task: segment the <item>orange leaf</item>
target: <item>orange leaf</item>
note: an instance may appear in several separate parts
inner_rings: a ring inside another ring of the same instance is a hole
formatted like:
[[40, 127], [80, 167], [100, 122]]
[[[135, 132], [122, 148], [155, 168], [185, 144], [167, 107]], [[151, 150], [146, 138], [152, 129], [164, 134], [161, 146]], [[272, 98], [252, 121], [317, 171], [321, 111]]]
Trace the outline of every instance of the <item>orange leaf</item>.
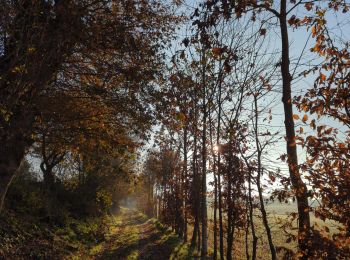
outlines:
[[302, 119], [303, 124], [304, 123], [308, 120], [308, 116], [305, 114]]
[[222, 53], [222, 48], [221, 48], [215, 47], [217, 48], [212, 48], [212, 52], [214, 56], [220, 56]]
[[299, 115], [295, 114], [293, 114], [293, 118], [296, 120], [299, 120], [300, 119]]
[[317, 33], [316, 26], [313, 26], [311, 32], [312, 30], [312, 34], [314, 38], [315, 37]]

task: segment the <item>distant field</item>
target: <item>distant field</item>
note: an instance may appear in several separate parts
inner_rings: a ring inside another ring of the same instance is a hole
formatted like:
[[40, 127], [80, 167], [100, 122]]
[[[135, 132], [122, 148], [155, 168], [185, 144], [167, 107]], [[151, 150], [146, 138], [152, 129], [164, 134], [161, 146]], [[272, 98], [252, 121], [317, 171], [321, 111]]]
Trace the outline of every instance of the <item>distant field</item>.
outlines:
[[[283, 224], [291, 221], [288, 217], [290, 213], [297, 212], [297, 208], [296, 203], [284, 203], [275, 202], [265, 206], [268, 213], [270, 226], [275, 246], [280, 247], [284, 247], [294, 251], [296, 251], [296, 241], [291, 241], [287, 243], [287, 236], [281, 227]], [[259, 211], [257, 210], [254, 215], [254, 221], [256, 228], [256, 233], [258, 238], [257, 259], [269, 259], [270, 256], [268, 243], [265, 231]], [[236, 233], [234, 244], [235, 249], [234, 256], [235, 259], [246, 259], [245, 250], [245, 239], [243, 230]], [[336, 231], [337, 226], [335, 222], [328, 221], [324, 222], [315, 218], [313, 214], [311, 214], [311, 223], [316, 224], [321, 227], [326, 226], [330, 229], [331, 233]], [[213, 245], [213, 226], [211, 225], [209, 232], [209, 245]], [[293, 230], [288, 230], [288, 232], [296, 235], [297, 222], [295, 219], [292, 223]], [[214, 213], [212, 209], [209, 209], [208, 216], [211, 224], [212, 222]], [[251, 245], [251, 238], [249, 238], [250, 243]], [[251, 254], [251, 247], [250, 249], [250, 256]]]

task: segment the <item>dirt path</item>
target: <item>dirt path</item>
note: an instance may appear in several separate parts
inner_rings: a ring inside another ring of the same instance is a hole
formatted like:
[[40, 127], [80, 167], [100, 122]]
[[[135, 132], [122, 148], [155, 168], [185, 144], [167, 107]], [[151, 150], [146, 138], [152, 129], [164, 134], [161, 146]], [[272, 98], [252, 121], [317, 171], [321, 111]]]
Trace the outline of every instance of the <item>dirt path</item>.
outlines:
[[181, 240], [176, 237], [173, 233], [154, 219], [149, 219], [142, 214], [136, 211], [128, 209], [123, 209], [120, 215], [113, 218], [109, 227], [109, 232], [106, 236], [106, 240], [97, 246], [92, 250], [93, 254], [93, 259], [115, 259], [120, 260], [124, 259], [155, 260], [178, 259], [191, 259], [186, 256], [180, 256], [187, 250], [187, 246], [182, 244]]

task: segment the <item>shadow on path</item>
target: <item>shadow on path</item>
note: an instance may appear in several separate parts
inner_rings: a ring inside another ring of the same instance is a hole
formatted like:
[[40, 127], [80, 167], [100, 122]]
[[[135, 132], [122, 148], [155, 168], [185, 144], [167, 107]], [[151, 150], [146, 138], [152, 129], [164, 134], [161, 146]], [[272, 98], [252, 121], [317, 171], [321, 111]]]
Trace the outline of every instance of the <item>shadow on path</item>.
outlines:
[[111, 235], [104, 244], [102, 249], [98, 255], [96, 255], [96, 259], [119, 259], [160, 260], [170, 259], [175, 249], [181, 245], [182, 241], [174, 234], [155, 220], [146, 218], [145, 216], [136, 211], [131, 210], [124, 210], [118, 218], [119, 221], [113, 225], [115, 230], [113, 231]]

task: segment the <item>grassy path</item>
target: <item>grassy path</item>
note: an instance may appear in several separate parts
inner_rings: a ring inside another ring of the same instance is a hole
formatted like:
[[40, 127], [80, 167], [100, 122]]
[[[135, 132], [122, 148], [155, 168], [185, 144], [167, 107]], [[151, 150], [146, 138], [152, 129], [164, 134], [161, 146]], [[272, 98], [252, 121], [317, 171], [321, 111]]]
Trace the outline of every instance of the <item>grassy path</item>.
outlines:
[[76, 259], [84, 258], [85, 259], [135, 259], [144, 260], [148, 259], [153, 260], [180, 259], [194, 259], [189, 256], [188, 246], [182, 243], [182, 241], [170, 230], [160, 224], [157, 220], [148, 218], [144, 215], [136, 211], [128, 209], [122, 209], [120, 214], [117, 216], [110, 217], [108, 225], [108, 232], [105, 236], [104, 241], [90, 248], [88, 254], [76, 256]]

